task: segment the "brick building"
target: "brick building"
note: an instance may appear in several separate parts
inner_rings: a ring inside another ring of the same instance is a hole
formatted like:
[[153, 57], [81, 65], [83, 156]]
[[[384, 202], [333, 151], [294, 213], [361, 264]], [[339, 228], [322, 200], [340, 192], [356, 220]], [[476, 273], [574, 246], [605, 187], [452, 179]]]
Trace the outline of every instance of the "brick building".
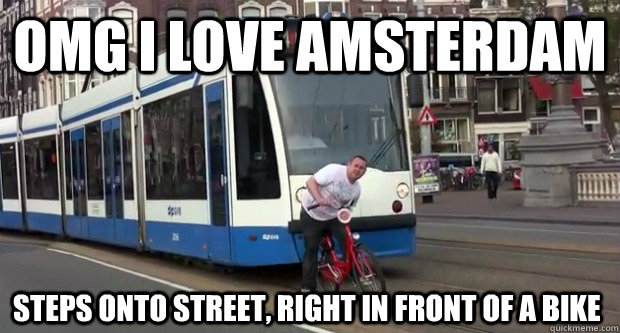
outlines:
[[39, 108], [36, 97], [37, 93], [36, 76], [32, 75], [24, 75], [17, 71], [12, 60], [12, 33], [14, 24], [21, 18], [34, 15], [34, 0], [2, 0], [2, 11], [0, 14], [0, 117], [7, 117], [16, 115]]

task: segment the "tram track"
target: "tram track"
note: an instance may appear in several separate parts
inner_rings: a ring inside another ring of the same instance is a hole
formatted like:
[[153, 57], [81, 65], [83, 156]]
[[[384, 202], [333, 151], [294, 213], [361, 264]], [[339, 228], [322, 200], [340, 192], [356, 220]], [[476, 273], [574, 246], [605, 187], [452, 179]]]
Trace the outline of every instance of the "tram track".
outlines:
[[[538, 286], [537, 293], [548, 285], [551, 291], [563, 287], [568, 291], [585, 284], [594, 290], [603, 290], [605, 304], [603, 314], [606, 319], [615, 319], [604, 324], [616, 324], [620, 315], [620, 305], [609, 303], [620, 299], [620, 287], [615, 276], [620, 270], [620, 256], [609, 253], [598, 254], [586, 252], [518, 247], [427, 239], [419, 239], [416, 256], [404, 258], [383, 258], [380, 262], [384, 268], [390, 292], [411, 290], [418, 292], [441, 291], [474, 291], [480, 295], [488, 290], [521, 292], [526, 287]], [[271, 294], [280, 291], [293, 291], [297, 289], [300, 276], [299, 265], [246, 268], [238, 268], [231, 271], [212, 265], [206, 265], [170, 256], [165, 257], [99, 244], [56, 241], [41, 235], [27, 235], [12, 233], [1, 233], [0, 241], [12, 244], [32, 244], [75, 253], [134, 270], [198, 290], [264, 290]], [[465, 332], [501, 332], [522, 331], [536, 332], [548, 330], [548, 326], [486, 325], [478, 318], [474, 324], [443, 324], [439, 325], [425, 324], [395, 324], [366, 326], [358, 323], [351, 325], [319, 326], [331, 331], [348, 331], [353, 328], [359, 331], [370, 331], [378, 329], [411, 332], [442, 332], [447, 330]], [[595, 266], [604, 268], [592, 277], [587, 273]], [[581, 268], [570, 267], [558, 273], [557, 268], [576, 265], [585, 266]]]

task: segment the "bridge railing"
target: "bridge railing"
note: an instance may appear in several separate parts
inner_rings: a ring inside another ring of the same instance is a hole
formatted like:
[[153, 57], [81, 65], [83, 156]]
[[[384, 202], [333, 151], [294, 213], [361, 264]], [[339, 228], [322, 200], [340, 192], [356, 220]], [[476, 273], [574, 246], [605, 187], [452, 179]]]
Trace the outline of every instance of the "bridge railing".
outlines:
[[592, 203], [590, 204], [607, 203], [615, 205], [620, 205], [620, 164], [614, 163], [600, 163], [600, 164], [584, 166], [576, 166], [571, 169], [572, 177], [573, 199], [575, 204]]

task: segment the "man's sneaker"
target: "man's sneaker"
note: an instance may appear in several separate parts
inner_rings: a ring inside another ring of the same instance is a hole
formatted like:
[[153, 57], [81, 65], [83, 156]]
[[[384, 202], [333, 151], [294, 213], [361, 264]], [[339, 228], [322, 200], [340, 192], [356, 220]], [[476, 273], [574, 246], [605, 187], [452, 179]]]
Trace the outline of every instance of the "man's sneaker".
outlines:
[[301, 288], [300, 291], [300, 293], [311, 293], [312, 291], [311, 289], [307, 288]]

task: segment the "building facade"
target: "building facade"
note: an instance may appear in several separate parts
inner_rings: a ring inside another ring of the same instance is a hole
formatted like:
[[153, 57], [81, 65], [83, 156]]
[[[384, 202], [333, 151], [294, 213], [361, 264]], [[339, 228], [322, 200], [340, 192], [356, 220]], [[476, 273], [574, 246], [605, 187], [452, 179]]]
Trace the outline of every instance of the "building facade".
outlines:
[[[530, 124], [526, 104], [526, 93], [527, 89], [525, 75], [481, 75], [475, 76], [476, 98], [474, 113], [474, 128], [475, 150], [481, 155], [489, 145], [493, 145], [495, 149], [503, 160], [505, 165], [518, 165], [520, 158], [520, 153], [518, 149], [518, 144], [521, 136], [530, 133]], [[478, 8], [471, 8], [469, 12], [471, 17], [482, 18], [493, 21], [500, 17], [507, 17], [518, 18], [521, 14], [518, 9], [509, 7], [507, 1], [488, 1], [484, 0]]]
[[19, 72], [14, 65], [12, 59], [12, 33], [14, 24], [22, 17], [34, 16], [35, 11], [34, 6], [34, 0], [2, 0], [2, 11], [0, 14], [0, 117], [9, 117], [33, 110], [38, 109], [37, 92], [36, 75], [25, 75]]

